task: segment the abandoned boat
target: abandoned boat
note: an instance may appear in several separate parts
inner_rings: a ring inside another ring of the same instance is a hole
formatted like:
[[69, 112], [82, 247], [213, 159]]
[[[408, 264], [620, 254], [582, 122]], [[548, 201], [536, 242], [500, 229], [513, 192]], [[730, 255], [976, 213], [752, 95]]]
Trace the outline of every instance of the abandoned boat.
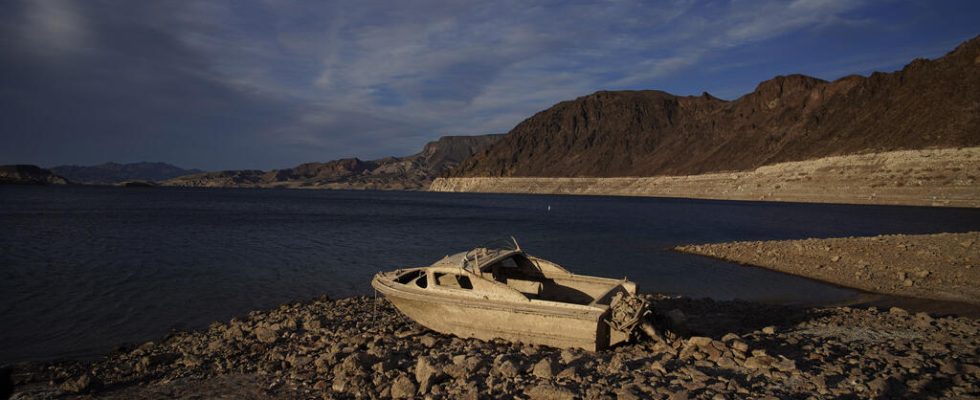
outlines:
[[499, 248], [481, 247], [446, 257], [427, 267], [406, 268], [376, 274], [371, 285], [406, 315], [422, 325], [438, 332], [487, 340], [499, 338], [516, 342], [530, 343], [562, 348], [576, 347], [592, 351], [599, 350], [630, 340], [638, 328], [653, 329], [649, 325], [643, 326], [651, 312], [646, 301], [636, 295], [636, 284], [630, 281], [574, 274], [552, 262], [526, 254], [515, 241]]

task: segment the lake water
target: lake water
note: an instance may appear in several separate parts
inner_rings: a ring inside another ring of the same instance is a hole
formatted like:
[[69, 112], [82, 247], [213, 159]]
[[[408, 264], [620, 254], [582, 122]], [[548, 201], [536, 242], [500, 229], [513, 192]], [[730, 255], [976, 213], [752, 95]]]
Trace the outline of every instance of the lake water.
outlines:
[[662, 292], [689, 296], [809, 304], [832, 303], [855, 299], [860, 293], [801, 278], [670, 251], [671, 246], [689, 243], [904, 233], [954, 232], [980, 229], [980, 210], [903, 207], [859, 206], [612, 197], [461, 194], [408, 192], [84, 187], [5, 187], [0, 189], [0, 363], [102, 354], [120, 343], [155, 339], [174, 329], [196, 328], [282, 303], [325, 295], [333, 297], [372, 294], [370, 280], [375, 271], [428, 264], [446, 255], [498, 238], [514, 235], [528, 252], [559, 263], [578, 273], [631, 278], [645, 292]]

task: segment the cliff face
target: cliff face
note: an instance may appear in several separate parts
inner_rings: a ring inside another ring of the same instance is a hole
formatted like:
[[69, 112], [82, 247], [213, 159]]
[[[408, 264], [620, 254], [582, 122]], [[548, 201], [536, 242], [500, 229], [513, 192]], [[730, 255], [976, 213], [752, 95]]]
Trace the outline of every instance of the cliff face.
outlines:
[[5, 165], [0, 167], [0, 184], [36, 184], [40, 185], [51, 184], [66, 184], [70, 183], [67, 179], [54, 174], [50, 171], [33, 165]]
[[964, 147], [980, 145], [980, 37], [967, 41], [946, 56], [932, 61], [916, 60], [894, 73], [875, 73], [868, 77], [850, 76], [831, 82], [801, 75], [780, 76], [759, 84], [753, 92], [729, 102], [708, 95], [681, 97], [658, 91], [629, 91], [601, 92], [558, 104], [523, 121], [495, 145], [469, 159], [448, 174], [452, 176], [591, 176], [595, 177], [685, 175], [719, 171], [750, 170], [763, 165], [838, 155], [939, 147]]
[[292, 168], [266, 171], [254, 170], [242, 170], [200, 173], [167, 180], [161, 183], [168, 186], [222, 187], [275, 187], [353, 189], [390, 189], [413, 190], [426, 188], [432, 180], [459, 164], [463, 160], [491, 145], [504, 135], [494, 134], [477, 136], [447, 136], [427, 144], [419, 154], [403, 157], [389, 157], [376, 160], [365, 161], [355, 158], [303, 164]]
[[184, 169], [167, 163], [149, 162], [122, 164], [111, 162], [92, 166], [80, 166], [74, 165], [58, 166], [51, 169], [54, 173], [67, 178], [74, 182], [92, 184], [116, 184], [131, 181], [159, 181], [185, 175], [204, 172], [196, 169]]

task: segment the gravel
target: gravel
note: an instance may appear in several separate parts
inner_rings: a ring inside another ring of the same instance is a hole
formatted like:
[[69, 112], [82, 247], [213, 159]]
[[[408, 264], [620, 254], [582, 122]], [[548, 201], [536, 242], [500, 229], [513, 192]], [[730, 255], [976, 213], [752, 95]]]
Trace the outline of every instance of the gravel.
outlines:
[[425, 398], [440, 399], [502, 397], [529, 399], [734, 398], [788, 398], [853, 396], [858, 398], [889, 397], [963, 398], [980, 396], [980, 364], [978, 360], [979, 321], [967, 318], [871, 308], [797, 308], [735, 301], [731, 302], [650, 296], [657, 309], [686, 325], [673, 327], [684, 335], [669, 333], [661, 341], [645, 340], [598, 352], [456, 338], [429, 331], [403, 316], [382, 298], [356, 297], [334, 300], [323, 298], [247, 315], [200, 331], [175, 332], [161, 340], [123, 348], [98, 360], [18, 364], [12, 367], [16, 399], [95, 398], [136, 399], [170, 397], [213, 398]]

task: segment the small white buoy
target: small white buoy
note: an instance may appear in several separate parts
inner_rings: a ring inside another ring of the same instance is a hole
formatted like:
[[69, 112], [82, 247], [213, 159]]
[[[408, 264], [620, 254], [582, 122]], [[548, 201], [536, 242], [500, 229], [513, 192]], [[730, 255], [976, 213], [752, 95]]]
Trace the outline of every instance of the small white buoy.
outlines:
[[549, 211], [551, 211], [551, 207], [549, 204], [547, 207], [548, 212]]

